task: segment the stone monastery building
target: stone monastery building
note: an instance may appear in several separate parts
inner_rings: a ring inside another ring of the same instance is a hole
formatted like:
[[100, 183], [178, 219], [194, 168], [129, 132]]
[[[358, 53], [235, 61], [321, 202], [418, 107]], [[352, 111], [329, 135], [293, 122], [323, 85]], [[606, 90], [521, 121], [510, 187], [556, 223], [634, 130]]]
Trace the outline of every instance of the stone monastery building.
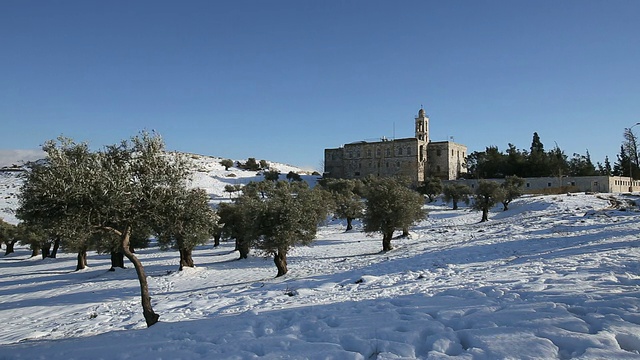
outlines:
[[467, 146], [449, 141], [432, 142], [429, 138], [429, 118], [425, 114], [424, 109], [420, 109], [415, 120], [415, 137], [389, 140], [385, 139], [375, 142], [368, 142], [362, 141], [346, 144], [339, 148], [325, 149], [324, 162], [324, 176], [335, 178], [363, 178], [369, 175], [382, 176], [403, 176], [411, 179], [413, 183], [423, 182], [426, 177], [438, 177], [444, 180], [456, 180], [461, 173], [467, 173], [466, 164]]

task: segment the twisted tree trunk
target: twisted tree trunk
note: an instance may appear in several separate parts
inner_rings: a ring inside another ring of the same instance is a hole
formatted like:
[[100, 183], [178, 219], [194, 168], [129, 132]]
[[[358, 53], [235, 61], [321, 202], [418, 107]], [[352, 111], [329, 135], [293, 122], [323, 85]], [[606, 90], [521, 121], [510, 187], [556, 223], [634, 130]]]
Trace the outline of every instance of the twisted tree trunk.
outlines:
[[143, 309], [143, 315], [148, 327], [153, 325], [158, 322], [159, 315], [154, 312], [151, 305], [151, 300], [148, 289], [148, 284], [144, 268], [140, 261], [130, 250], [130, 243], [131, 225], [126, 225], [124, 232], [117, 232], [121, 237], [121, 243], [124, 254], [127, 258], [130, 261], [134, 264], [140, 285], [141, 295], [141, 301]]
[[274, 262], [277, 268], [278, 272], [276, 276], [277, 277], [283, 276], [284, 275], [288, 272], [286, 255], [287, 256], [286, 250], [282, 249], [278, 249], [277, 253], [274, 256]]

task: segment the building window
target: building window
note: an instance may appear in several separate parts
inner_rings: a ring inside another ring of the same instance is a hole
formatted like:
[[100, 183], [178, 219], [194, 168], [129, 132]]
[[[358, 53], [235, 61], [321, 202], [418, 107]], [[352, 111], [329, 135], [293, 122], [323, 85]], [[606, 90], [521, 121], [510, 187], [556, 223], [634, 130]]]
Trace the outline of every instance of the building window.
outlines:
[[399, 160], [396, 164], [396, 167], [399, 168], [400, 167], [400, 163]]
[[387, 160], [386, 165], [387, 169], [389, 167], [389, 163]]
[[529, 188], [530, 188], [530, 183], [526, 183], [526, 187]]
[[378, 147], [378, 149], [376, 149], [376, 155], [379, 157], [381, 155], [381, 151]]
[[360, 172], [355, 172], [355, 176], [360, 176]]
[[451, 156], [454, 157], [454, 151], [452, 148], [451, 152]]
[[402, 148], [398, 148], [398, 155], [402, 155], [403, 151], [402, 153]]
[[391, 156], [391, 151], [388, 147], [386, 150], [386, 156], [389, 157]]
[[551, 187], [552, 186], [551, 182], [548, 182], [548, 185], [546, 186]]
[[407, 155], [411, 155], [411, 149], [412, 148], [408, 147], [406, 153]]
[[367, 157], [371, 157], [371, 151], [369, 148], [367, 151]]
[[440, 166], [438, 165], [436, 168], [436, 172], [438, 172], [438, 174], [441, 170]]
[[441, 149], [437, 149], [436, 154], [437, 156], [441, 156]]

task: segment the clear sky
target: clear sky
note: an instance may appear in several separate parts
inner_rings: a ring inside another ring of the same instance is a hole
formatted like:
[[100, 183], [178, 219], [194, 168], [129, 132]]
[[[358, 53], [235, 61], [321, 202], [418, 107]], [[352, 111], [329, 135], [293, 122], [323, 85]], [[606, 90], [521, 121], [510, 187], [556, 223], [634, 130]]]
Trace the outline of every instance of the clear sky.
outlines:
[[0, 149], [32, 149], [61, 134], [98, 147], [128, 138], [143, 129], [159, 131], [169, 149], [239, 159], [253, 157], [319, 169], [325, 148], [360, 140], [413, 136], [413, 119], [422, 105], [431, 119], [431, 140], [453, 139], [468, 146], [471, 153], [493, 144], [504, 150], [509, 142], [524, 150], [530, 147], [533, 131], [538, 132], [547, 150], [558, 144], [568, 154], [590, 152], [594, 163], [608, 155], [613, 163], [621, 145], [623, 129], [640, 121], [640, 0], [592, 1], [588, 0], [344, 1], [187, 1], [1, 0], [0, 5]]

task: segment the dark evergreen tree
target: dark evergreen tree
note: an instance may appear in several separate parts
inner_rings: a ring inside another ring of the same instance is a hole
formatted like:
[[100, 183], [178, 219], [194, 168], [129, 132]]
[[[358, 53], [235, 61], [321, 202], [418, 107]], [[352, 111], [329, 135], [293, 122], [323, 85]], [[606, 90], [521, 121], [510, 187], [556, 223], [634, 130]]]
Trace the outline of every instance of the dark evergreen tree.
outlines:
[[587, 151], [586, 155], [581, 155], [574, 152], [572, 159], [568, 162], [569, 168], [569, 176], [592, 176], [596, 175], [596, 169], [591, 160], [589, 152]]
[[[613, 171], [613, 176], [630, 176], [630, 166], [632, 166], [632, 163], [629, 157], [627, 152], [624, 147], [624, 145], [621, 145], [620, 152], [617, 156], [617, 160], [614, 164]], [[633, 171], [634, 175], [637, 174], [640, 176], [640, 172], [636, 171]], [[634, 170], [636, 169], [631, 169]]]

